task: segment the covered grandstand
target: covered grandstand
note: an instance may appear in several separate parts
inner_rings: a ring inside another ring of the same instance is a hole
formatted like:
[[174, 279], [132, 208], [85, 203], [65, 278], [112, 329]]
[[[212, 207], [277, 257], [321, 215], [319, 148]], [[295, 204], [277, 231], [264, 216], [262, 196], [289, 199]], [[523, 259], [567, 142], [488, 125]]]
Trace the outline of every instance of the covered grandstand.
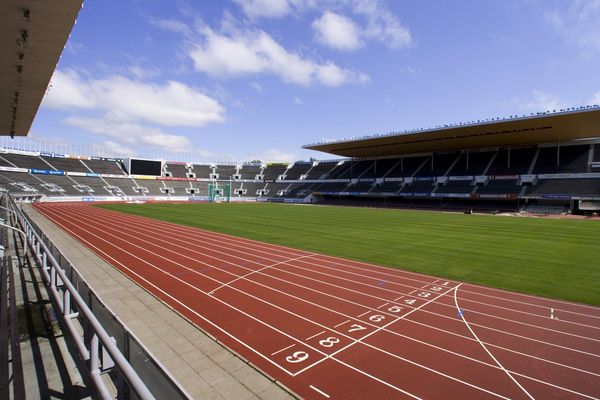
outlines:
[[557, 212], [590, 212], [600, 207], [600, 109], [595, 107], [468, 125], [449, 126], [428, 131], [386, 135], [304, 146], [309, 149], [346, 157], [333, 160], [272, 164], [249, 163], [229, 164], [210, 164], [163, 161], [161, 176], [130, 175], [121, 159], [4, 149], [0, 154], [1, 188], [20, 198], [51, 200], [84, 200], [92, 201], [141, 199], [146, 200], [209, 200], [208, 187], [214, 183], [229, 184], [232, 189], [228, 201], [321, 202], [439, 208], [462, 210], [505, 210], [516, 211], [541, 207]]

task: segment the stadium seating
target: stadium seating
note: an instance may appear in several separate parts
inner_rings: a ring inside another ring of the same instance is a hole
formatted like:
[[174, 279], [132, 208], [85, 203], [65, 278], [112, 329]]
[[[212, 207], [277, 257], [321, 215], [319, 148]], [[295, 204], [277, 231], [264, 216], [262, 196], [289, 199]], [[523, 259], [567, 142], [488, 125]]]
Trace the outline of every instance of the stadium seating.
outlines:
[[372, 168], [367, 169], [361, 176], [362, 179], [369, 178], [374, 178], [385, 177], [390, 170], [400, 161], [398, 158], [393, 158], [391, 159], [384, 159], [374, 160]]
[[547, 179], [545, 180], [538, 180], [536, 184], [527, 188], [526, 195], [566, 195], [587, 196], [591, 196], [600, 194], [600, 179]]
[[217, 165], [215, 172], [221, 180], [226, 180], [233, 179], [233, 176], [237, 173], [237, 169], [236, 165]]
[[449, 181], [443, 185], [438, 185], [438, 186], [435, 192], [438, 193], [459, 193], [464, 194], [471, 193], [477, 188], [471, 184], [471, 180], [467, 181]]
[[399, 159], [395, 166], [384, 176], [389, 178], [404, 177], [412, 177], [415, 173], [419, 169], [427, 162], [428, 157], [404, 157]]
[[203, 164], [193, 164], [192, 167], [192, 172], [195, 173], [197, 179], [198, 178], [205, 179], [209, 179], [211, 174], [213, 174], [213, 171], [212, 166]]
[[54, 169], [63, 171], [88, 173], [91, 172], [79, 159], [64, 158], [56, 157], [41, 156], [39, 157], [54, 168], [48, 168], [48, 165], [45, 169]]
[[[555, 202], [549, 206], [561, 209], [575, 196], [590, 200], [600, 197], [600, 179], [587, 173], [600, 171], [600, 145], [570, 143], [554, 146], [469, 150], [371, 160], [332, 160], [263, 165], [255, 162], [238, 165], [187, 164], [182, 162], [164, 162], [165, 177], [157, 179], [144, 179], [127, 176], [122, 162], [112, 159], [82, 159], [18, 153], [7, 150], [0, 154], [0, 189], [27, 197], [44, 196], [63, 198], [67, 196], [91, 197], [130, 196], [174, 197], [193, 196], [206, 199], [208, 195], [208, 185], [217, 174], [222, 186], [232, 178], [231, 194], [233, 198], [304, 199], [313, 192], [324, 200], [348, 198], [362, 196], [373, 201], [379, 197], [388, 199], [386, 204], [395, 203], [420, 207], [459, 207], [466, 204], [484, 209], [491, 204], [504, 198], [504, 209], [518, 208], [517, 202], [531, 206], [542, 201]], [[33, 168], [45, 170], [36, 174], [24, 172]], [[190, 172], [196, 175], [189, 180], [177, 180], [189, 177]], [[64, 175], [52, 170], [67, 171]], [[487, 205], [479, 205], [477, 201], [484, 201]]]
[[541, 148], [533, 171], [534, 174], [576, 173], [588, 172], [588, 165], [590, 146], [588, 145], [575, 146], [553, 147]]
[[333, 168], [337, 166], [338, 161], [323, 161], [325, 162], [320, 162], [315, 166], [314, 166], [308, 170], [306, 179], [320, 179], [327, 175]]
[[305, 175], [312, 166], [312, 163], [308, 162], [295, 162], [285, 173], [285, 180], [298, 180], [304, 175]]
[[522, 188], [519, 184], [517, 180], [490, 180], [486, 185], [478, 186], [475, 193], [480, 194], [495, 194], [518, 195]]
[[188, 169], [185, 164], [179, 163], [165, 163], [165, 172], [169, 173], [164, 175], [178, 178], [187, 178], [188, 176]]
[[414, 176], [419, 177], [430, 177], [445, 176], [448, 171], [457, 159], [459, 155], [458, 153], [451, 153], [447, 154], [435, 154], [429, 157], [428, 158], [426, 163], [418, 170]]
[[124, 171], [120, 162], [116, 161], [105, 160], [97, 159], [93, 159], [89, 160], [81, 160], [89, 169], [95, 173], [104, 174], [125, 175], [125, 171]]
[[496, 154], [496, 156], [487, 172], [485, 174], [490, 176], [503, 175], [509, 175], [528, 174], [535, 155], [538, 149], [534, 148], [526, 148], [524, 149], [511, 149], [509, 158], [509, 150], [505, 149], [499, 150]]
[[53, 168], [41, 158], [38, 156], [25, 155], [12, 153], [4, 153], [0, 155], [0, 156], [7, 161], [13, 166], [17, 166], [21, 168], [30, 168], [48, 170]]
[[495, 152], [488, 151], [484, 152], [466, 152], [462, 153], [448, 174], [450, 176], [472, 176], [483, 175]]
[[280, 175], [283, 175], [286, 170], [288, 166], [288, 164], [268, 164], [264, 169], [262, 173], [264, 181], [265, 180], [274, 180], [278, 179]]
[[253, 180], [261, 173], [262, 167], [260, 164], [243, 164], [239, 170], [239, 174], [241, 177], [241, 179], [249, 180]]

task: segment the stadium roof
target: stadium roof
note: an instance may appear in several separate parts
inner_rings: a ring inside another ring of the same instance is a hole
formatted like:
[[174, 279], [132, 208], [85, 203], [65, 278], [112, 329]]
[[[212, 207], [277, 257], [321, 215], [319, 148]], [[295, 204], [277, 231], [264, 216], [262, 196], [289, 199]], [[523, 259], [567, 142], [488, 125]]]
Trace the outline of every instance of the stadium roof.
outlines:
[[538, 144], [549, 142], [569, 141], [579, 139], [600, 137], [600, 106], [587, 106], [574, 109], [540, 113], [533, 116], [529, 116], [461, 124], [446, 125], [434, 128], [382, 135], [348, 139], [343, 140], [306, 145], [302, 148], [324, 152], [340, 156], [360, 158], [409, 154], [490, 147]]
[[56, 66], [84, 0], [56, 0], [50, 1], [28, 0], [1, 0], [0, 5], [0, 135], [11, 135], [26, 136], [28, 133]]

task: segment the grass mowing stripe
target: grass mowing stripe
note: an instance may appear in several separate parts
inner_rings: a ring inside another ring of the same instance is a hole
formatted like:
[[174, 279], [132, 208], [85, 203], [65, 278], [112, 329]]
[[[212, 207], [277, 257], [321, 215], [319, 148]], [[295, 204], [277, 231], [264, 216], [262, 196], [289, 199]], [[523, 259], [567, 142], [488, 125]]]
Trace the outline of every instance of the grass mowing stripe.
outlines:
[[424, 211], [306, 206], [275, 204], [198, 204], [108, 204], [101, 207], [200, 228], [297, 248], [464, 281], [562, 299], [600, 305], [600, 240], [600, 225], [597, 221], [543, 219], [459, 214]]

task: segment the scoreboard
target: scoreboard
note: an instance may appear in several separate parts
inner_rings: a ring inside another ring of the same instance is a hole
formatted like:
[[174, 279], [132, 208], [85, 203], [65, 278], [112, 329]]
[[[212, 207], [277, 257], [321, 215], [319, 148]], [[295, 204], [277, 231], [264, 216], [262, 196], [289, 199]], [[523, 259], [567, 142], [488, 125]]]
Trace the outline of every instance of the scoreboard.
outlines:
[[161, 176], [162, 174], [162, 161], [130, 158], [127, 164], [129, 175], [138, 175]]

